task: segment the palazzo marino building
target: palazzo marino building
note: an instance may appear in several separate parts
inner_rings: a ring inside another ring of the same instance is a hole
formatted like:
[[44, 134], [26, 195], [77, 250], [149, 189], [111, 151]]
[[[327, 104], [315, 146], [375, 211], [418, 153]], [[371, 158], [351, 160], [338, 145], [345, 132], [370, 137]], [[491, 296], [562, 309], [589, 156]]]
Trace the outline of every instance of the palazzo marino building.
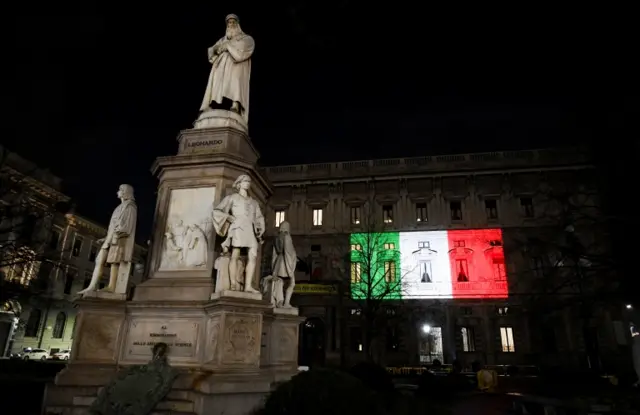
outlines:
[[[282, 220], [289, 222], [298, 257], [294, 303], [306, 320], [301, 328], [300, 364], [322, 364], [355, 363], [368, 355], [388, 366], [428, 364], [436, 359], [447, 364], [456, 360], [468, 367], [475, 360], [489, 365], [616, 366], [630, 344], [621, 305], [606, 294], [616, 290], [615, 269], [594, 258], [605, 258], [610, 252], [598, 194], [594, 168], [585, 152], [574, 148], [446, 155], [267, 167], [263, 169], [275, 188], [266, 212], [267, 234], [275, 235]], [[394, 292], [380, 292], [375, 276], [378, 272], [384, 286], [398, 282]], [[271, 249], [263, 249], [263, 274], [268, 273]]]

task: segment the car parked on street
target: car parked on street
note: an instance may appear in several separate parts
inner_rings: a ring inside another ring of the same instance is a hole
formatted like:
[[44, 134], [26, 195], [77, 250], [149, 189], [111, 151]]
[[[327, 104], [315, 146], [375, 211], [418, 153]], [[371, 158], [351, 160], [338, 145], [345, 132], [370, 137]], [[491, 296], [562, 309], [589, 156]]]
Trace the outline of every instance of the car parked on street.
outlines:
[[70, 350], [68, 349], [63, 349], [58, 352], [54, 353], [52, 357], [50, 358], [53, 360], [69, 360], [70, 356]]
[[24, 360], [39, 360], [44, 361], [48, 359], [49, 357], [49, 351], [42, 349], [37, 348], [35, 349], [28, 349], [23, 351], [22, 355]]

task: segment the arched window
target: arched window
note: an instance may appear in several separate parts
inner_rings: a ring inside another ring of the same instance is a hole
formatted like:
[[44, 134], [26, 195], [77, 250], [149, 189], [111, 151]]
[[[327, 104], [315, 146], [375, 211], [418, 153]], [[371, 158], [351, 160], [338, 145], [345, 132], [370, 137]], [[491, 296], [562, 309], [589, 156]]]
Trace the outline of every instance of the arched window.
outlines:
[[25, 332], [24, 337], [37, 337], [38, 331], [40, 324], [41, 316], [42, 312], [38, 309], [31, 309], [25, 328]]
[[71, 338], [73, 339], [75, 336], [77, 325], [79, 319], [79, 315], [77, 313], [76, 316], [74, 319], [73, 327], [72, 329]]
[[63, 338], [64, 330], [66, 324], [66, 320], [67, 318], [65, 313], [63, 312], [59, 312], [56, 318], [55, 324], [53, 330], [52, 338], [60, 339]]

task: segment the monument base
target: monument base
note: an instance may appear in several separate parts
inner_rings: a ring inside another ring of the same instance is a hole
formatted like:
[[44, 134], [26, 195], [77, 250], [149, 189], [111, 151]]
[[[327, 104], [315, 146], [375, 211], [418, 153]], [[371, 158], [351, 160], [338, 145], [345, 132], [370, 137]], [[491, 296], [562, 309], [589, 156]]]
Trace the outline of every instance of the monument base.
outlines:
[[125, 293], [121, 293], [105, 291], [89, 291], [82, 295], [82, 298], [92, 298], [110, 300], [118, 300], [122, 301], [126, 300], [127, 294]]
[[78, 301], [78, 324], [69, 365], [57, 375], [54, 384], [48, 385], [45, 393], [44, 410], [46, 414], [89, 414], [89, 408], [102, 388], [108, 385], [123, 368], [149, 363], [152, 346], [161, 341], [169, 345], [168, 364], [181, 371], [169, 395], [157, 405], [153, 413], [212, 414], [245, 415], [258, 406], [277, 383], [287, 380], [297, 373], [298, 329], [301, 319], [297, 315], [277, 313], [265, 300], [255, 298], [255, 293], [229, 294], [223, 291], [218, 299], [207, 301], [107, 301], [99, 299], [82, 299]]

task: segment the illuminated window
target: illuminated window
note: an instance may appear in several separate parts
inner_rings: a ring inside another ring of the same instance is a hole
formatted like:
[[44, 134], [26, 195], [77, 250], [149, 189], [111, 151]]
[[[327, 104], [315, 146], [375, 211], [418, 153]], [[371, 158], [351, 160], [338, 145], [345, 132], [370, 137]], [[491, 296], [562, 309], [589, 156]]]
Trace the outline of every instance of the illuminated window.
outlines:
[[357, 308], [353, 308], [355, 309], [351, 309], [350, 312], [351, 315], [361, 315], [361, 309]]
[[427, 222], [428, 218], [427, 213], [427, 204], [425, 203], [417, 203], [416, 206], [416, 221], [419, 222]]
[[465, 241], [463, 240], [455, 240], [454, 243], [454, 247], [459, 248], [464, 248], [465, 246]]
[[513, 335], [513, 331], [512, 327], [500, 327], [500, 333], [502, 348], [502, 352], [515, 352], [515, 349]]
[[313, 226], [322, 226], [323, 218], [323, 210], [321, 209], [313, 209]]
[[460, 282], [469, 282], [468, 264], [466, 259], [456, 259], [455, 261], [456, 267], [457, 281]]
[[533, 218], [534, 216], [534, 210], [533, 201], [531, 197], [523, 197], [521, 198], [520, 199], [520, 203], [522, 214], [524, 217], [529, 218]]
[[498, 217], [497, 200], [493, 199], [489, 199], [485, 200], [485, 210], [487, 217], [487, 219], [492, 220], [498, 219]]
[[351, 246], [351, 250], [354, 251], [362, 251], [362, 246], [359, 244], [352, 244]]
[[432, 274], [431, 261], [422, 261], [419, 263], [420, 281], [422, 283], [432, 283]]
[[419, 241], [418, 244], [418, 248], [421, 249], [429, 249], [430, 247], [430, 242], [428, 241]]
[[360, 205], [355, 207], [351, 207], [350, 212], [350, 218], [351, 224], [357, 225], [361, 223], [361, 209]]
[[73, 268], [68, 268], [65, 278], [64, 287], [64, 294], [71, 294], [71, 292], [74, 281], [76, 274], [76, 270], [72, 269]]
[[6, 277], [9, 280], [20, 283], [21, 285], [28, 286], [36, 276], [39, 262], [36, 261], [36, 255], [33, 250], [27, 247], [20, 247], [18, 250], [11, 253], [11, 257], [7, 259], [7, 262], [11, 261], [14, 262], [10, 267]]
[[490, 246], [494, 247], [503, 246], [502, 241], [498, 240], [491, 240], [489, 243]]
[[475, 352], [475, 339], [474, 332], [473, 328], [469, 327], [462, 327], [461, 332], [463, 351], [466, 352]]
[[383, 215], [383, 222], [387, 224], [392, 223], [393, 221], [393, 206], [391, 205], [384, 205], [383, 207], [382, 205]]
[[450, 204], [450, 210], [451, 220], [454, 221], [461, 221], [462, 219], [462, 205], [460, 201], [451, 201]]
[[92, 244], [90, 249], [89, 256], [89, 261], [94, 263], [97, 256], [98, 248], [96, 245]]
[[494, 260], [493, 263], [493, 267], [494, 279], [497, 281], [505, 281], [506, 279], [506, 274], [505, 265], [503, 261], [499, 260]]
[[350, 274], [352, 283], [358, 283], [362, 282], [361, 277], [361, 263], [357, 262], [352, 262], [351, 265]]
[[384, 264], [385, 281], [389, 283], [391, 282], [395, 282], [396, 278], [396, 265], [394, 261], [385, 261]]
[[83, 241], [81, 237], [76, 236], [74, 240], [72, 249], [71, 254], [72, 256], [77, 257], [78, 257], [81, 251]]
[[283, 210], [276, 210], [275, 213], [275, 227], [279, 227], [281, 223], [285, 221], [285, 211]]
[[507, 306], [503, 307], [498, 307], [497, 311], [499, 315], [504, 316], [506, 316], [508, 312], [509, 307], [505, 307]]
[[387, 250], [394, 250], [395, 248], [395, 244], [393, 243], [385, 243], [384, 245], [384, 249]]

